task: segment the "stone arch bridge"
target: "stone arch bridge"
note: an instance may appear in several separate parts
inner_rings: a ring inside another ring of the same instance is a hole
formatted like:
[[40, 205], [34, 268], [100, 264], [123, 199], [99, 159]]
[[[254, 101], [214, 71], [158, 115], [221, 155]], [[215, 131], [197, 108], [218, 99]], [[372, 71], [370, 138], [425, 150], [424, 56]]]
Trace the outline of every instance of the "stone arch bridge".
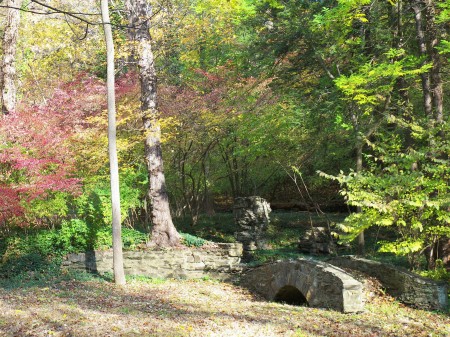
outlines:
[[243, 274], [241, 279], [242, 285], [260, 294], [268, 300], [300, 305], [305, 304], [311, 307], [327, 308], [349, 313], [359, 312], [363, 311], [363, 285], [341, 269], [327, 263], [317, 261], [302, 259], [281, 261], [264, 265], [250, 270]]

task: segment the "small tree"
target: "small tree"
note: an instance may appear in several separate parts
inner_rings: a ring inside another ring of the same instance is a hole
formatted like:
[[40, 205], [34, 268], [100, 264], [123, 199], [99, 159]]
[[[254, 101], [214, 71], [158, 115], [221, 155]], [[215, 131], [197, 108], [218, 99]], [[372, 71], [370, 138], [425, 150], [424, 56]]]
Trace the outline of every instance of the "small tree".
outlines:
[[[347, 200], [348, 204], [361, 208], [361, 213], [352, 213], [340, 226], [347, 234], [341, 238], [345, 241], [350, 241], [356, 237], [360, 231], [375, 226], [394, 228], [396, 238], [391, 241], [381, 241], [379, 251], [393, 253], [400, 256], [407, 256], [411, 267], [418, 268], [420, 255], [427, 251], [433, 251], [433, 247], [441, 238], [450, 237], [450, 215], [448, 211], [450, 196], [450, 187], [448, 183], [450, 176], [450, 160], [442, 155], [450, 151], [449, 144], [445, 142], [435, 143], [434, 140], [443, 129], [429, 129], [426, 124], [415, 123], [410, 124], [398, 119], [391, 121], [411, 130], [417, 145], [405, 152], [402, 148], [402, 138], [398, 135], [378, 133], [381, 141], [376, 144], [370, 143], [374, 154], [366, 158], [370, 169], [359, 172], [342, 173], [333, 178], [341, 184], [342, 188], [341, 192]], [[427, 259], [429, 269], [434, 268], [435, 258], [444, 258], [436, 255], [430, 255]], [[431, 149], [430, 142], [435, 144]], [[412, 165], [417, 169], [411, 170]]]
[[122, 240], [121, 235], [121, 224], [120, 201], [119, 181], [118, 162], [116, 140], [116, 111], [115, 106], [114, 51], [114, 47], [109, 14], [108, 1], [102, 0], [101, 3], [102, 18], [107, 48], [107, 81], [108, 103], [108, 144], [110, 164], [111, 193], [112, 213], [113, 256], [113, 266], [115, 283], [121, 285], [126, 284], [123, 266]]

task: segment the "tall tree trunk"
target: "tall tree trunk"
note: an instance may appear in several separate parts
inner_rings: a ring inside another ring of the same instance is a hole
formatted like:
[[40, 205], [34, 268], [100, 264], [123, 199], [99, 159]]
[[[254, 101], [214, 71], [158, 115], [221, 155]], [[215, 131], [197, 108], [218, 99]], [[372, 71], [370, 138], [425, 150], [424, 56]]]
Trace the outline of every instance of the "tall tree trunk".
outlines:
[[[356, 171], [357, 173], [361, 173], [363, 168], [363, 140], [361, 135], [357, 135], [356, 157]], [[365, 235], [364, 231], [361, 231], [358, 236], [358, 255], [363, 256], [365, 255]], [[361, 213], [362, 212], [361, 207], [357, 206], [357, 213]]]
[[[421, 56], [425, 58], [423, 64], [426, 64], [428, 60], [427, 46], [423, 24], [423, 19], [422, 12], [425, 6], [423, 0], [413, 0], [412, 8], [414, 12], [415, 21], [416, 27], [416, 33], [419, 50]], [[419, 76], [421, 76], [423, 99], [424, 110], [427, 116], [431, 117], [433, 116], [432, 95], [431, 86], [431, 82], [429, 73], [423, 73]]]
[[435, 21], [436, 16], [436, 12], [434, 0], [426, 0], [425, 14], [426, 22], [426, 38], [428, 55], [432, 65], [430, 72], [431, 90], [433, 101], [434, 118], [437, 123], [443, 123], [443, 85], [441, 75], [441, 59], [438, 51], [436, 48], [439, 43], [439, 35], [438, 28]]
[[[443, 83], [441, 75], [441, 70], [442, 66], [440, 54], [436, 48], [439, 43], [439, 30], [436, 21], [436, 15], [435, 0], [423, 0], [424, 3], [423, 10], [425, 14], [425, 27], [424, 36], [426, 43], [428, 61], [431, 62], [432, 66], [429, 73], [430, 79], [430, 88], [432, 97], [433, 113], [429, 118], [438, 124], [444, 123], [443, 104]], [[427, 260], [428, 264], [428, 269], [431, 270], [436, 268], [436, 260], [439, 258], [448, 261], [450, 258], [450, 251], [440, 250], [440, 246], [444, 246], [447, 241], [448, 243], [448, 238], [440, 238], [436, 237], [431, 244]], [[445, 142], [445, 134], [440, 131], [439, 135]], [[442, 154], [443, 157], [447, 157], [447, 154]], [[441, 257], [439, 253], [443, 254]]]
[[[356, 172], [361, 173], [363, 169], [363, 153], [364, 139], [360, 129], [358, 118], [355, 112], [351, 111], [351, 118], [352, 122], [356, 135], [356, 142], [355, 146], [356, 152]], [[357, 251], [358, 255], [363, 256], [365, 255], [365, 236], [364, 231], [361, 231], [358, 236], [358, 242]], [[361, 214], [362, 210], [361, 207], [358, 206], [356, 212]]]
[[121, 228], [120, 198], [119, 183], [118, 162], [116, 142], [116, 120], [115, 97], [115, 81], [114, 76], [115, 72], [114, 65], [114, 47], [108, 7], [108, 0], [101, 0], [101, 8], [103, 25], [107, 49], [107, 83], [108, 105], [108, 145], [110, 165], [111, 194], [112, 212], [112, 225], [113, 247], [113, 261], [114, 279], [116, 284], [122, 285], [126, 283], [124, 271], [122, 247]]
[[145, 158], [148, 166], [149, 182], [149, 188], [148, 195], [151, 202], [151, 217], [153, 226], [152, 231], [152, 244], [159, 246], [174, 246], [179, 244], [180, 236], [176, 230], [171, 217], [168, 198], [163, 170], [163, 163], [161, 147], [161, 133], [160, 126], [158, 122], [157, 105], [157, 78], [154, 63], [154, 56], [152, 50], [150, 30], [151, 6], [146, 0], [129, 0], [127, 4], [129, 12], [130, 24], [133, 30], [137, 45], [136, 55], [138, 59], [139, 75], [141, 87], [141, 110], [145, 133]]
[[8, 114], [14, 111], [16, 107], [16, 95], [17, 91], [15, 83], [16, 73], [15, 62], [18, 33], [20, 21], [20, 11], [16, 8], [20, 8], [23, 0], [7, 0], [5, 5], [9, 7], [7, 11], [4, 32], [2, 41], [3, 45], [3, 57], [1, 66], [0, 77], [2, 112], [4, 114]]

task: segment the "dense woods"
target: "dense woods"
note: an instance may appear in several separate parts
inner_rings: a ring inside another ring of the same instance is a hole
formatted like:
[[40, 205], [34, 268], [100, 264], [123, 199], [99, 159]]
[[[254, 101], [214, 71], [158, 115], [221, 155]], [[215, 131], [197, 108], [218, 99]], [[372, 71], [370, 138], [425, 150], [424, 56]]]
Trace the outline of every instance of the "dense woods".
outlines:
[[[391, 1], [353, 0], [343, 1], [213, 0], [133, 1], [110, 1], [111, 25], [115, 51], [115, 96], [117, 104], [117, 140], [121, 225], [149, 233], [149, 245], [178, 245], [181, 238], [172, 219], [188, 219], [194, 229], [200, 219], [231, 209], [234, 197], [257, 195], [267, 198], [274, 208], [315, 212], [338, 211], [348, 215], [337, 226], [343, 242], [359, 242], [359, 253], [364, 254], [364, 233], [388, 233], [377, 237], [377, 251], [407, 257], [411, 268], [433, 270], [450, 266], [450, 223], [448, 93], [450, 4], [443, 0], [403, 0]], [[101, 232], [111, 228], [112, 221], [106, 102], [106, 48], [100, 9], [95, 1], [28, 1], [8, 0], [0, 3], [2, 115], [0, 119], [0, 230], [3, 240], [34, 230], [65, 230], [83, 241], [78, 247], [96, 248]]]

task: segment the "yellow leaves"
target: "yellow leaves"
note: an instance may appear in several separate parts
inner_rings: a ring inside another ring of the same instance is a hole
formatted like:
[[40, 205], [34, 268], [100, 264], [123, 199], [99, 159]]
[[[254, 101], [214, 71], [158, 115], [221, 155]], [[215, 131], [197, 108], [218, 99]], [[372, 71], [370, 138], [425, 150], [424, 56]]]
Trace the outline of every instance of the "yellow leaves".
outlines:
[[358, 13], [354, 15], [354, 20], [357, 20], [361, 22], [365, 23], [369, 22], [364, 13]]
[[366, 5], [370, 3], [372, 1], [370, 0], [338, 0], [339, 4], [348, 6], [355, 7]]
[[192, 49], [194, 50], [189, 50], [183, 53], [181, 53], [180, 60], [187, 63], [192, 65], [193, 66], [198, 66], [200, 61], [200, 56], [198, 50], [196, 50]]
[[78, 38], [84, 35], [85, 26], [72, 23], [70, 26], [63, 20], [57, 20], [53, 18], [28, 15], [23, 15], [21, 26], [18, 53], [18, 66], [25, 81], [32, 80], [39, 83], [39, 87], [45, 91], [45, 84], [50, 83], [55, 80], [62, 81], [70, 79], [74, 74], [73, 70], [82, 68], [88, 65], [93, 66], [97, 60], [96, 59], [99, 50], [103, 50], [103, 39], [99, 32], [99, 27], [94, 26], [90, 28], [89, 33], [85, 39], [79, 40]]
[[382, 218], [381, 220], [377, 221], [377, 224], [381, 226], [391, 226], [393, 223], [393, 219], [389, 217], [390, 218]]
[[161, 136], [161, 141], [162, 143], [167, 142], [175, 138], [178, 134], [177, 130], [182, 124], [182, 122], [176, 117], [165, 117], [165, 118], [158, 119], [161, 126], [161, 127], [164, 131]]

